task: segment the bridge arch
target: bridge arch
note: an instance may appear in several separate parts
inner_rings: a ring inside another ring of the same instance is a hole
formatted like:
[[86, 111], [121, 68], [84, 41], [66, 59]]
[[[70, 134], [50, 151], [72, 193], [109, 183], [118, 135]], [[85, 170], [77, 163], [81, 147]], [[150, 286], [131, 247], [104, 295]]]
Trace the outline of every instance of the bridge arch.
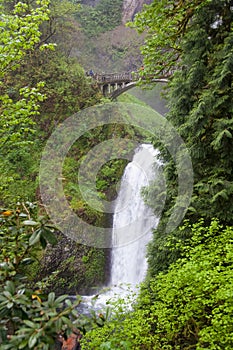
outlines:
[[[131, 82], [124, 86], [125, 87], [119, 88], [117, 89], [112, 92], [110, 97], [113, 101], [115, 99], [123, 93], [132, 88], [137, 86], [138, 82], [139, 81], [133, 81], [135, 82]], [[151, 83], [154, 82], [167, 83], [168, 81], [168, 79], [164, 79], [160, 78], [162, 79], [153, 79], [151, 82]]]
[[[143, 80], [143, 77], [137, 72], [131, 72], [129, 73], [120, 73], [100, 74], [96, 74], [92, 77], [96, 80], [98, 85], [104, 96], [111, 98], [113, 100], [119, 96], [119, 95], [136, 86], [140, 80]], [[157, 82], [164, 83], [168, 82], [167, 76], [171, 75], [167, 73], [164, 77], [160, 75], [158, 78], [153, 77], [149, 77], [149, 83]], [[148, 75], [146, 78], [148, 79]]]

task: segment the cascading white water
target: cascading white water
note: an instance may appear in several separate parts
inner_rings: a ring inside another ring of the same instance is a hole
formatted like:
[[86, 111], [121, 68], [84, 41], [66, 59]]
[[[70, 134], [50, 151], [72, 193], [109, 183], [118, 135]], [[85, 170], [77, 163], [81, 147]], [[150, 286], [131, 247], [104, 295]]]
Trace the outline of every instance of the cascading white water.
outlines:
[[126, 283], [134, 287], [144, 279], [147, 268], [146, 255], [146, 247], [152, 236], [152, 229], [157, 225], [158, 221], [149, 207], [145, 205], [141, 192], [142, 188], [149, 185], [149, 182], [155, 178], [156, 168], [154, 165], [155, 161], [155, 156], [159, 153], [149, 144], [143, 144], [136, 149], [133, 159], [127, 166], [122, 177], [121, 184], [114, 212], [112, 240], [113, 244], [111, 274], [111, 285], [118, 285], [121, 283]]
[[149, 185], [150, 181], [154, 179], [158, 174], [159, 165], [160, 163], [156, 158], [158, 151], [154, 149], [152, 145], [148, 144], [141, 144], [135, 151], [133, 159], [126, 167], [122, 178], [119, 192], [114, 210], [112, 237], [112, 252], [111, 277], [109, 285], [106, 291], [96, 296], [83, 297], [84, 310], [83, 308], [82, 313], [88, 312], [88, 308], [93, 308], [92, 299], [94, 297], [95, 301], [94, 308], [101, 309], [106, 306], [106, 302], [110, 299], [115, 300], [120, 297], [125, 297], [131, 292], [136, 290], [136, 286], [143, 281], [147, 270], [146, 251], [146, 247], [152, 236], [152, 229], [158, 225], [159, 218], [155, 216], [150, 208], [145, 204], [141, 194], [142, 188]]

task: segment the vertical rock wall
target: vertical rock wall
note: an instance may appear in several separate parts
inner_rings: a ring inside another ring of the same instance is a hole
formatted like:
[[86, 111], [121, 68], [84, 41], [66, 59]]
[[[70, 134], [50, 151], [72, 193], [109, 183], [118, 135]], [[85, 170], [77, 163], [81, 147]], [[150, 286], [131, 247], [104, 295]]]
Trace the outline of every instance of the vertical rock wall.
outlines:
[[[141, 11], [142, 8], [144, 4], [150, 4], [154, 1], [152, 0], [123, 0], [122, 19], [122, 23], [124, 24], [127, 22], [132, 20], [137, 12]], [[101, 0], [81, 0], [81, 4], [87, 5], [95, 7]]]
[[153, 0], [124, 0], [123, 2], [123, 6], [122, 23], [124, 24], [127, 22], [132, 20], [137, 12], [141, 11], [142, 8], [144, 4], [149, 4], [153, 2]]

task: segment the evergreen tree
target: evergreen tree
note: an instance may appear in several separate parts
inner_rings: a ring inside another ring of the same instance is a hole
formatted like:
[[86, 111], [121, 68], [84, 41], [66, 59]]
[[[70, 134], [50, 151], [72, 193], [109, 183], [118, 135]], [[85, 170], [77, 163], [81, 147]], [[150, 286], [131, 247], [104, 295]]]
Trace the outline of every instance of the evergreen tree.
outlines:
[[[217, 217], [225, 225], [232, 223], [233, 213], [233, 171], [232, 142], [233, 132], [232, 101], [233, 44], [232, 21], [233, 12], [232, 1], [228, 0], [216, 0], [174, 1], [164, 0], [162, 1], [155, 1], [136, 17], [135, 24], [141, 32], [147, 29], [148, 37], [143, 50], [145, 57], [145, 70], [150, 73], [176, 69], [169, 85], [169, 92], [168, 96], [170, 109], [167, 118], [176, 128], [183, 139], [190, 152], [194, 173], [194, 184], [192, 200], [186, 215], [193, 223], [203, 216], [207, 225], [212, 217]], [[175, 166], [164, 148], [162, 154], [167, 163], [165, 171], [167, 184], [167, 201], [161, 221], [150, 248], [150, 266], [153, 274], [161, 270], [166, 269], [170, 262], [177, 258], [177, 252], [168, 252], [166, 246], [165, 226], [177, 195], [177, 182]], [[158, 189], [154, 187], [149, 190], [149, 194], [157, 194]], [[178, 230], [173, 232], [174, 237], [178, 235]]]

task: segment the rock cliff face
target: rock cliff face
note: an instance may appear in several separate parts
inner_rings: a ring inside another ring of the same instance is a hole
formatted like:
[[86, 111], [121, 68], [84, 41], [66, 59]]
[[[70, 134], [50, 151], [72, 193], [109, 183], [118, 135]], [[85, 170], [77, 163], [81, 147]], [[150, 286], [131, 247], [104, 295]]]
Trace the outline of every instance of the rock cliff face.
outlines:
[[124, 24], [129, 21], [130, 21], [134, 18], [135, 14], [141, 10], [144, 4], [150, 4], [154, 1], [152, 0], [124, 0], [123, 2], [123, 6], [122, 23]]
[[[124, 24], [127, 22], [132, 20], [137, 12], [141, 11], [142, 8], [144, 4], [150, 4], [154, 1], [152, 0], [123, 0], [122, 17], [122, 23]], [[95, 7], [101, 0], [81, 0], [81, 4], [87, 5]]]

